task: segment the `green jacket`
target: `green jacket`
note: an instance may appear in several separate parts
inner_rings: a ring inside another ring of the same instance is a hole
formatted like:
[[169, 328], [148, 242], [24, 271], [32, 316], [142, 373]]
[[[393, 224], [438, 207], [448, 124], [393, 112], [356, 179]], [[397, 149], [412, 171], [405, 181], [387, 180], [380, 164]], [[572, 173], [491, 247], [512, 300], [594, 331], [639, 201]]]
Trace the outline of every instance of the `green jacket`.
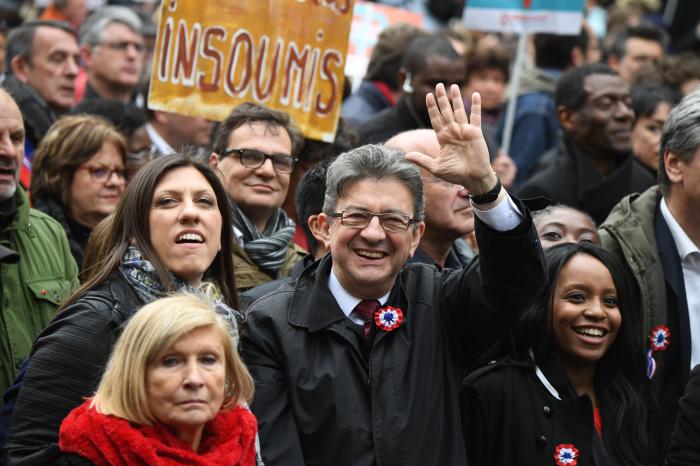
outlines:
[[624, 198], [613, 209], [599, 230], [603, 247], [629, 266], [637, 281], [641, 292], [642, 307], [641, 314], [645, 347], [649, 346], [649, 336], [652, 329], [659, 325], [667, 323], [667, 311], [666, 288], [663, 267], [658, 253], [654, 225], [655, 212], [662, 196], [662, 194], [657, 185], [640, 194], [633, 194]]
[[29, 354], [34, 340], [53, 317], [59, 305], [78, 285], [78, 268], [71, 254], [64, 230], [59, 223], [47, 215], [30, 208], [26, 194], [19, 187], [14, 196], [17, 209], [14, 220], [0, 232], [0, 244], [17, 251], [20, 256], [19, 264], [0, 264], [0, 290], [2, 294], [0, 328], [0, 391], [4, 392], [11, 384], [23, 359]]
[[234, 242], [233, 246], [234, 258], [234, 271], [236, 283], [236, 287], [239, 293], [279, 278], [284, 278], [290, 275], [293, 266], [307, 254], [304, 250], [297, 246], [292, 242], [289, 243], [284, 263], [277, 277], [272, 277], [260, 269], [249, 257], [238, 243]]

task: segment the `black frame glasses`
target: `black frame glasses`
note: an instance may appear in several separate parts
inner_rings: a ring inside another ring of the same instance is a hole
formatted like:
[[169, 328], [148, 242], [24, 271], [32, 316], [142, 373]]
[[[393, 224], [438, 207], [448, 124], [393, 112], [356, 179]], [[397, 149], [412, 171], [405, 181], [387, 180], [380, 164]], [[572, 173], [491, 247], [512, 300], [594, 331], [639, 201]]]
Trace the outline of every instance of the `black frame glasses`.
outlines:
[[292, 172], [298, 159], [289, 155], [279, 154], [268, 154], [258, 150], [243, 148], [230, 148], [223, 151], [221, 158], [231, 154], [237, 154], [240, 162], [245, 168], [256, 169], [262, 166], [266, 160], [270, 159], [275, 172], [287, 174]]
[[370, 223], [373, 217], [377, 217], [382, 228], [388, 232], [396, 232], [407, 231], [411, 224], [415, 224], [420, 222], [420, 220], [398, 212], [376, 213], [360, 210], [347, 210], [340, 212], [327, 213], [328, 216], [335, 218], [340, 218], [341, 224], [347, 227], [361, 229], [366, 228]]

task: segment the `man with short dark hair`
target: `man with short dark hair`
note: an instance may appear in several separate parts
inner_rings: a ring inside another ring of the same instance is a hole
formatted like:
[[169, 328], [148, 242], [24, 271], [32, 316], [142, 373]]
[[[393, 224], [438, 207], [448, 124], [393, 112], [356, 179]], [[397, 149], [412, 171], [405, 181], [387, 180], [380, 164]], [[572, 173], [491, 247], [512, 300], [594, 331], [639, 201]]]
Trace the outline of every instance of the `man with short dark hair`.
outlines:
[[543, 156], [539, 170], [519, 189], [518, 194], [523, 197], [545, 196], [554, 202], [574, 207], [588, 213], [598, 225], [603, 222], [613, 207], [626, 195], [643, 191], [654, 184], [653, 176], [638, 162], [631, 152], [631, 135], [634, 113], [628, 84], [613, 70], [606, 65], [594, 64], [574, 68], [564, 75], [557, 84], [556, 93], [557, 116], [565, 136], [557, 147]]
[[78, 270], [70, 251], [64, 230], [57, 221], [42, 213], [30, 208], [28, 199], [18, 182], [24, 147], [24, 131], [21, 113], [15, 102], [4, 90], [0, 90], [0, 245], [12, 249], [20, 254], [19, 262], [0, 265], [0, 311], [3, 317], [0, 321], [0, 392], [4, 392], [12, 383], [22, 362], [29, 354], [33, 341], [53, 317], [60, 304], [78, 285], [77, 274]]
[[[555, 87], [558, 79], [565, 70], [585, 63], [586, 50], [589, 44], [588, 35], [583, 31], [577, 36], [565, 36], [543, 33], [534, 35], [535, 59], [535, 66], [524, 70], [520, 82], [509, 150], [508, 154], [516, 164], [517, 170], [515, 186], [521, 185], [528, 177], [542, 155], [556, 145], [560, 139], [560, 129], [557, 120], [554, 98]], [[505, 122], [503, 117], [497, 130], [496, 138], [502, 141]]]
[[433, 34], [415, 38], [408, 47], [404, 56], [399, 78], [402, 85], [402, 93], [395, 107], [385, 109], [364, 122], [358, 129], [360, 143], [381, 143], [395, 135], [408, 130], [423, 128], [430, 128], [430, 120], [425, 101], [426, 95], [432, 91], [437, 83], [457, 84], [461, 88], [464, 83], [464, 65], [461, 57], [445, 37], [437, 34]]
[[13, 97], [19, 106], [24, 119], [26, 131], [26, 140], [25, 155], [27, 159], [23, 165], [22, 181], [27, 187], [31, 168], [31, 156], [41, 140], [55, 120], [72, 106], [79, 67], [79, 51], [75, 36], [75, 31], [65, 23], [50, 21], [30, 21], [11, 31], [8, 38], [5, 68], [7, 75], [3, 85]]
[[112, 5], [100, 8], [89, 16], [79, 30], [81, 53], [87, 74], [87, 82], [82, 99], [105, 99], [128, 103], [134, 100], [145, 63], [146, 48], [142, 31], [142, 23], [138, 15], [130, 8]]
[[403, 80], [399, 73], [406, 49], [413, 39], [426, 34], [421, 28], [405, 23], [398, 23], [388, 27], [381, 32], [373, 49], [364, 78], [355, 92], [344, 100], [341, 109], [341, 115], [352, 127], [357, 127], [377, 113], [396, 104], [396, 100], [400, 97]]
[[292, 266], [304, 256], [303, 251], [295, 246], [292, 241], [295, 229], [294, 223], [281, 208], [288, 191], [291, 173], [303, 142], [300, 132], [286, 113], [274, 110], [253, 103], [245, 103], [235, 108], [218, 128], [212, 153], [209, 159], [210, 166], [219, 171], [234, 208], [234, 230], [239, 244], [234, 244], [236, 283], [240, 292], [266, 282], [289, 275]]
[[650, 24], [642, 24], [630, 27], [614, 40], [608, 58], [608, 63], [611, 68], [615, 69], [624, 80], [631, 84], [635, 82], [636, 74], [642, 66], [648, 63], [654, 63], [663, 57], [666, 38], [665, 32], [660, 28]]
[[[257, 386], [252, 408], [258, 420], [262, 454], [265, 465], [467, 466], [458, 406], [462, 371], [507, 330], [509, 323], [545, 283], [542, 253], [529, 215], [523, 206], [505, 192], [491, 168], [488, 152], [479, 127], [479, 97], [474, 94], [469, 125], [458, 86], [451, 86], [449, 98], [443, 84], [438, 84], [435, 95], [427, 95], [428, 112], [442, 150], [437, 158], [415, 152], [408, 154], [380, 145], [365, 145], [340, 155], [328, 169], [324, 206], [318, 220], [324, 244], [331, 252], [304, 270], [294, 284], [260, 298], [250, 307], [241, 341], [243, 355]], [[453, 184], [465, 185], [474, 196], [481, 261], [462, 271], [446, 270], [439, 272], [432, 265], [418, 264], [403, 267], [418, 246], [424, 227], [423, 182], [413, 162]]]
[[[647, 375], [657, 386], [663, 422], [661, 429], [667, 442], [672, 432], [680, 398], [688, 381], [690, 370], [700, 363], [700, 214], [698, 210], [700, 197], [700, 89], [686, 96], [670, 113], [664, 126], [661, 141], [658, 184], [642, 193], [626, 197], [613, 210], [599, 231], [603, 246], [623, 260], [634, 274], [641, 291], [641, 330], [648, 357]], [[677, 431], [680, 440], [687, 432]]]

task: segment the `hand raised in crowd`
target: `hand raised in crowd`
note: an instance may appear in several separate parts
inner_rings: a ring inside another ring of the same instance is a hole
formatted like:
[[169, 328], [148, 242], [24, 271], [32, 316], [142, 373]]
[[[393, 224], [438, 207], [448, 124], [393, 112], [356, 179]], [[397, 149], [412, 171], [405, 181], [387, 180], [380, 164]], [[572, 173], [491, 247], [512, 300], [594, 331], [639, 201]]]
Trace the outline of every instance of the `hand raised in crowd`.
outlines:
[[481, 99], [478, 93], [473, 93], [470, 120], [467, 117], [458, 85], [452, 85], [450, 89], [452, 104], [444, 86], [441, 82], [436, 87], [435, 95], [427, 93], [426, 102], [432, 126], [436, 133], [441, 149], [436, 159], [414, 151], [406, 155], [408, 160], [422, 167], [435, 176], [463, 186], [474, 195], [482, 194], [492, 189], [497, 184], [497, 178], [491, 166], [487, 147], [481, 129]]

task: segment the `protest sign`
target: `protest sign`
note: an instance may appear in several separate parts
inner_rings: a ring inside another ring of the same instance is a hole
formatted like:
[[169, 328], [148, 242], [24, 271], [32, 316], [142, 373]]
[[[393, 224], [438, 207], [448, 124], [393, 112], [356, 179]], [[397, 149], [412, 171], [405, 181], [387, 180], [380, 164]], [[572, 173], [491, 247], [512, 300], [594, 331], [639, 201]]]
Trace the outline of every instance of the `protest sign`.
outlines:
[[175, 0], [165, 0], [159, 24], [149, 98], [149, 108], [222, 121], [236, 105], [246, 102], [254, 102], [289, 113], [307, 137], [332, 142], [336, 129], [344, 82], [344, 68], [354, 0], [210, 0], [206, 2]]
[[353, 87], [357, 88], [367, 69], [372, 51], [380, 33], [389, 26], [399, 23], [407, 23], [421, 28], [424, 19], [421, 14], [403, 9], [380, 4], [357, 0], [354, 7], [345, 71], [346, 75], [352, 79]]
[[544, 32], [565, 35], [578, 35], [583, 17], [584, 0], [469, 0], [463, 14], [463, 20], [466, 27], [470, 29], [499, 32], [522, 33], [533, 33]]

